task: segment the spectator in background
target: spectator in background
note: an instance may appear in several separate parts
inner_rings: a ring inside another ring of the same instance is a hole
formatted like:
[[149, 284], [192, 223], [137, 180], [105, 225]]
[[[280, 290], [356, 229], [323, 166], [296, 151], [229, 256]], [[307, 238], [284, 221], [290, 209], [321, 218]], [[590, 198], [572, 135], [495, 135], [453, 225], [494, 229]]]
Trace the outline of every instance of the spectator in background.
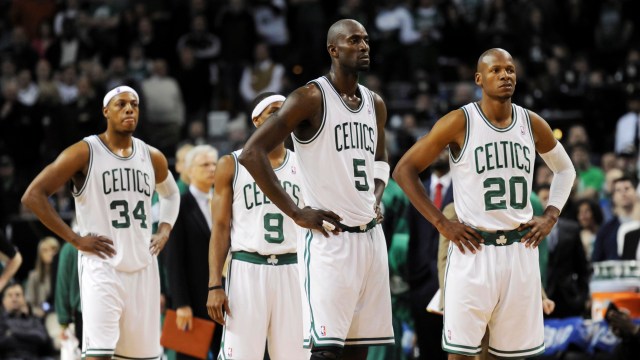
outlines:
[[11, 43], [6, 51], [20, 67], [25, 67], [32, 71], [39, 57], [35, 50], [31, 47], [29, 38], [22, 27], [15, 27], [12, 32]]
[[146, 134], [149, 144], [158, 148], [161, 152], [170, 154], [175, 152], [175, 147], [181, 139], [182, 133], [182, 128], [185, 122], [185, 108], [181, 91], [176, 80], [168, 75], [167, 61], [160, 59], [156, 59], [153, 65], [152, 76], [142, 82], [142, 91], [144, 99], [143, 106], [146, 106], [146, 117], [147, 121]]
[[0, 275], [0, 293], [9, 284], [13, 277], [20, 267], [22, 263], [22, 257], [17, 248], [12, 245], [5, 237], [3, 229], [0, 229], [0, 257], [6, 260], [1, 274]]
[[613, 185], [615, 181], [620, 178], [624, 177], [623, 171], [618, 168], [614, 168], [605, 173], [605, 184], [599, 200], [599, 205], [602, 210], [604, 223], [608, 221], [615, 216], [615, 207], [613, 203]]
[[637, 197], [635, 180], [627, 177], [621, 177], [613, 181], [613, 193], [612, 198], [615, 209], [615, 216], [604, 224], [597, 233], [594, 245], [594, 249], [591, 261], [596, 262], [608, 260], [616, 260], [620, 258], [618, 251], [617, 238], [618, 231], [621, 225], [631, 221], [635, 202]]
[[[287, 58], [285, 52], [286, 46], [289, 42], [289, 30], [287, 27], [287, 4], [285, 0], [263, 0], [259, 1], [255, 1], [253, 5], [253, 14], [257, 33], [268, 45], [271, 53], [276, 61], [282, 62]], [[359, 0], [352, 1], [349, 3], [359, 3]], [[353, 13], [349, 12], [348, 15], [353, 18]]]
[[146, 58], [145, 56], [143, 47], [139, 43], [135, 43], [130, 46], [129, 51], [129, 56], [127, 66], [128, 77], [132, 79], [137, 82], [141, 82], [142, 81], [149, 76], [152, 65], [151, 61]]
[[60, 79], [57, 83], [57, 87], [60, 98], [61, 104], [64, 105], [69, 104], [76, 100], [78, 96], [78, 89], [76, 81], [77, 79], [77, 74], [75, 66], [76, 65], [70, 64], [63, 69], [61, 74]]
[[193, 49], [195, 58], [202, 61], [209, 63], [218, 57], [221, 51], [221, 41], [214, 33], [209, 32], [206, 18], [200, 14], [193, 17], [191, 27], [191, 32], [185, 34], [178, 39], [177, 46], [178, 54], [183, 48], [188, 47]]
[[587, 261], [591, 261], [596, 236], [603, 222], [603, 213], [598, 203], [590, 199], [580, 199], [576, 204], [577, 212], [577, 220], [580, 226], [580, 236]]
[[584, 143], [577, 143], [572, 146], [570, 152], [572, 161], [575, 167], [577, 174], [578, 184], [577, 195], [581, 197], [586, 197], [594, 199], [598, 198], [605, 182], [605, 174], [600, 168], [591, 164], [589, 152], [589, 147]]
[[282, 88], [282, 83], [284, 76], [284, 67], [280, 64], [274, 63], [269, 54], [269, 49], [266, 43], [261, 42], [256, 45], [254, 51], [254, 60], [252, 65], [244, 68], [240, 83], [240, 92], [244, 101], [248, 105], [261, 93], [269, 92], [280, 93]]
[[209, 109], [212, 93], [210, 79], [210, 69], [207, 63], [195, 58], [193, 49], [189, 47], [185, 47], [179, 50], [179, 58], [178, 69], [176, 72], [176, 79], [179, 84], [185, 104], [185, 108], [187, 112], [186, 116], [187, 124], [197, 120], [202, 120]]
[[46, 51], [45, 57], [51, 64], [56, 69], [70, 65], [75, 64], [81, 60], [89, 57], [93, 54], [93, 50], [89, 42], [78, 34], [78, 26], [75, 19], [65, 19], [62, 24], [62, 35], [53, 42]]
[[[0, 237], [2, 232], [12, 216], [20, 212], [20, 191], [16, 177], [14, 165], [12, 159], [7, 155], [0, 155]], [[0, 286], [0, 291], [2, 290], [2, 286]]]
[[624, 360], [636, 358], [640, 351], [640, 325], [633, 322], [629, 314], [625, 312], [617, 310], [607, 312], [607, 320], [613, 333], [623, 341], [614, 349], [612, 360]]
[[3, 310], [0, 315], [0, 358], [7, 360], [54, 360], [51, 356], [52, 350], [51, 340], [45, 328], [40, 319], [32, 315], [28, 304], [26, 303], [22, 286], [16, 283], [8, 286], [3, 293]]
[[60, 245], [57, 239], [53, 237], [44, 237], [38, 244], [36, 261], [34, 269], [30, 271], [25, 285], [25, 296], [26, 300], [29, 305], [34, 316], [41, 318], [52, 309], [47, 301], [52, 292], [52, 270], [51, 265], [54, 257], [60, 249]]
[[[446, 359], [446, 354], [441, 348], [443, 320], [441, 315], [430, 313], [425, 310], [427, 305], [439, 288], [437, 262], [439, 239], [440, 234], [436, 228], [422, 216], [411, 204], [406, 215], [409, 228], [408, 265], [411, 306], [411, 312], [413, 320], [421, 359]], [[449, 164], [449, 151], [445, 148], [430, 166], [432, 173], [423, 183], [426, 193], [440, 211], [448, 204], [453, 202], [453, 190]]]
[[95, 109], [100, 109], [101, 105], [100, 101], [95, 95], [94, 89], [91, 85], [89, 78], [86, 76], [80, 76], [76, 83], [78, 91], [78, 96], [74, 101], [61, 107], [61, 115], [60, 120], [64, 125], [60, 128], [51, 130], [60, 132], [60, 136], [62, 143], [59, 149], [63, 149], [81, 139], [85, 137], [102, 131], [106, 128], [104, 120]]
[[[182, 195], [179, 215], [171, 233], [166, 256], [169, 279], [169, 291], [172, 301], [172, 306], [177, 313], [175, 326], [184, 331], [192, 331], [194, 317], [208, 319], [206, 303], [208, 294], [209, 271], [208, 264], [209, 239], [211, 234], [212, 228], [211, 206], [210, 202], [213, 191], [215, 170], [218, 159], [218, 153], [216, 149], [208, 145], [195, 146], [188, 152], [185, 159], [185, 167], [189, 175], [190, 183], [188, 191]], [[212, 341], [210, 350], [214, 354], [218, 354], [220, 347], [221, 331], [216, 331], [215, 341]], [[196, 359], [186, 355], [178, 354], [176, 359]]]
[[38, 87], [32, 80], [31, 72], [28, 68], [24, 68], [19, 71], [17, 79], [18, 91], [17, 100], [25, 106], [30, 107], [36, 104], [39, 95], [39, 91]]
[[82, 348], [82, 318], [79, 283], [78, 272], [78, 251], [71, 243], [65, 242], [62, 247], [59, 253], [58, 264], [58, 269], [56, 278], [55, 295], [55, 311], [57, 315], [58, 321], [62, 329], [61, 337], [64, 339], [66, 335], [65, 333], [70, 324], [74, 324], [74, 330], [76, 338], [80, 341], [79, 347]]
[[636, 156], [639, 150], [640, 136], [640, 89], [638, 89], [629, 94], [627, 98], [627, 112], [618, 119], [617, 121], [615, 137], [615, 145], [614, 149], [617, 154], [628, 153]]
[[56, 0], [13, 0], [10, 9], [9, 16], [14, 26], [20, 26], [24, 28], [27, 37], [31, 39], [36, 36], [39, 25], [43, 22], [52, 19], [56, 10]]
[[47, 50], [52, 43], [53, 43], [55, 38], [52, 29], [50, 22], [44, 22], [39, 25], [38, 32], [37, 36], [31, 40], [31, 46], [36, 53], [40, 58], [44, 58]]

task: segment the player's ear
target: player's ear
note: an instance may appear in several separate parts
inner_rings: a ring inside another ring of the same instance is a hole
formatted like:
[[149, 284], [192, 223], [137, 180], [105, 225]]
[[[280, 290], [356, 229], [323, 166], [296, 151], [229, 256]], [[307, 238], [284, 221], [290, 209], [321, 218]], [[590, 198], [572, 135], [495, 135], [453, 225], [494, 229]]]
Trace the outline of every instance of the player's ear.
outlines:
[[337, 46], [336, 48], [335, 44], [328, 44], [327, 47], [327, 49], [331, 57], [337, 57]]
[[478, 72], [476, 72], [475, 75], [475, 81], [476, 85], [480, 86], [481, 88], [482, 84], [482, 77], [480, 73]]
[[103, 115], [106, 119], [107, 118], [108, 110], [108, 106], [106, 106], [102, 108]]

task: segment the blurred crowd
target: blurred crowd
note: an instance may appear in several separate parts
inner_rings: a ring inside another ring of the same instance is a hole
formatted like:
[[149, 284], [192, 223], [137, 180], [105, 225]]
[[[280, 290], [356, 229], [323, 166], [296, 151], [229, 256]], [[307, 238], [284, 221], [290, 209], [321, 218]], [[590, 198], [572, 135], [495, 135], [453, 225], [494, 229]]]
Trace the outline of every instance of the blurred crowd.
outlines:
[[[572, 197], [562, 214], [567, 230], [550, 234], [542, 254], [543, 281], [549, 297], [557, 303], [554, 317], [589, 316], [589, 280], [592, 260], [638, 259], [637, 240], [640, 236], [640, 205], [637, 191], [640, 105], [640, 1], [625, 0], [181, 0], [0, 0], [0, 230], [25, 256], [27, 270], [17, 274], [19, 284], [6, 296], [24, 297], [23, 305], [3, 306], [8, 314], [28, 306], [38, 319], [53, 311], [49, 255], [41, 254], [47, 249], [60, 247], [45, 237], [43, 231], [34, 231], [35, 242], [15, 237], [15, 224], [33, 219], [20, 206], [20, 197], [35, 174], [58, 155], [61, 150], [85, 136], [105, 130], [101, 98], [110, 89], [122, 83], [136, 88], [141, 96], [140, 122], [136, 135], [159, 149], [177, 166], [176, 150], [183, 144], [212, 144], [223, 155], [241, 147], [251, 131], [248, 106], [257, 94], [268, 91], [285, 94], [326, 72], [330, 64], [326, 49], [326, 30], [339, 18], [354, 18], [364, 25], [370, 36], [372, 71], [361, 76], [361, 82], [381, 95], [388, 106], [387, 141], [393, 163], [445, 113], [480, 98], [473, 80], [477, 58], [486, 49], [497, 46], [509, 50], [517, 64], [518, 85], [513, 101], [536, 112], [548, 121], [569, 152], [578, 174]], [[388, 238], [399, 241], [391, 246], [392, 285], [401, 314], [403, 297], [415, 277], [406, 263], [411, 224], [386, 228]], [[545, 165], [536, 166], [534, 189], [544, 207], [552, 174]], [[72, 214], [74, 204], [67, 189], [62, 188], [50, 199], [59, 212]], [[403, 220], [410, 207], [404, 200], [387, 207], [387, 219]], [[628, 248], [618, 249], [617, 237], [629, 237]], [[402, 322], [411, 328], [413, 321], [408, 311]], [[0, 358], [4, 350], [0, 338]]]

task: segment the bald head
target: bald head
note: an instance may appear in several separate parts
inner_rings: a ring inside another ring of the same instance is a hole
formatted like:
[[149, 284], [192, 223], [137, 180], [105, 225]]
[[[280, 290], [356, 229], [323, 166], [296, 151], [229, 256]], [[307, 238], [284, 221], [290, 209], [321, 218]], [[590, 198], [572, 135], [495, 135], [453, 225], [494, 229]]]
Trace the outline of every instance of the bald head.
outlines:
[[499, 48], [493, 48], [488, 50], [487, 50], [478, 58], [477, 67], [477, 72], [481, 72], [480, 71], [482, 64], [487, 64], [490, 57], [505, 57], [509, 59], [510, 60], [512, 60], [512, 56], [506, 50]]
[[352, 19], [343, 19], [336, 22], [329, 28], [327, 38], [327, 46], [336, 44], [337, 40], [340, 36], [345, 36], [355, 30], [364, 29], [363, 25], [357, 21]]

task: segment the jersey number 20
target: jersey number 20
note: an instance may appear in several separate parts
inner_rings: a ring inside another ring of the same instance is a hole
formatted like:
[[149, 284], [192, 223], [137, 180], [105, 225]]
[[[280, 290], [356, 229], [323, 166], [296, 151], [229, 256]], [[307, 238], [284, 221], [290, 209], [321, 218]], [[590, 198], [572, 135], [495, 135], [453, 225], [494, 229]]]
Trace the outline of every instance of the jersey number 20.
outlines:
[[[486, 179], [483, 183], [484, 189], [490, 189], [484, 193], [485, 210], [503, 210], [507, 209], [507, 197], [509, 200], [509, 206], [514, 209], [524, 209], [528, 202], [528, 191], [527, 182], [525, 178], [521, 176], [514, 176], [509, 179], [509, 185], [508, 194], [507, 192], [505, 179], [497, 177], [491, 177]], [[521, 188], [521, 199], [517, 199], [517, 191], [516, 191], [518, 184]]]

